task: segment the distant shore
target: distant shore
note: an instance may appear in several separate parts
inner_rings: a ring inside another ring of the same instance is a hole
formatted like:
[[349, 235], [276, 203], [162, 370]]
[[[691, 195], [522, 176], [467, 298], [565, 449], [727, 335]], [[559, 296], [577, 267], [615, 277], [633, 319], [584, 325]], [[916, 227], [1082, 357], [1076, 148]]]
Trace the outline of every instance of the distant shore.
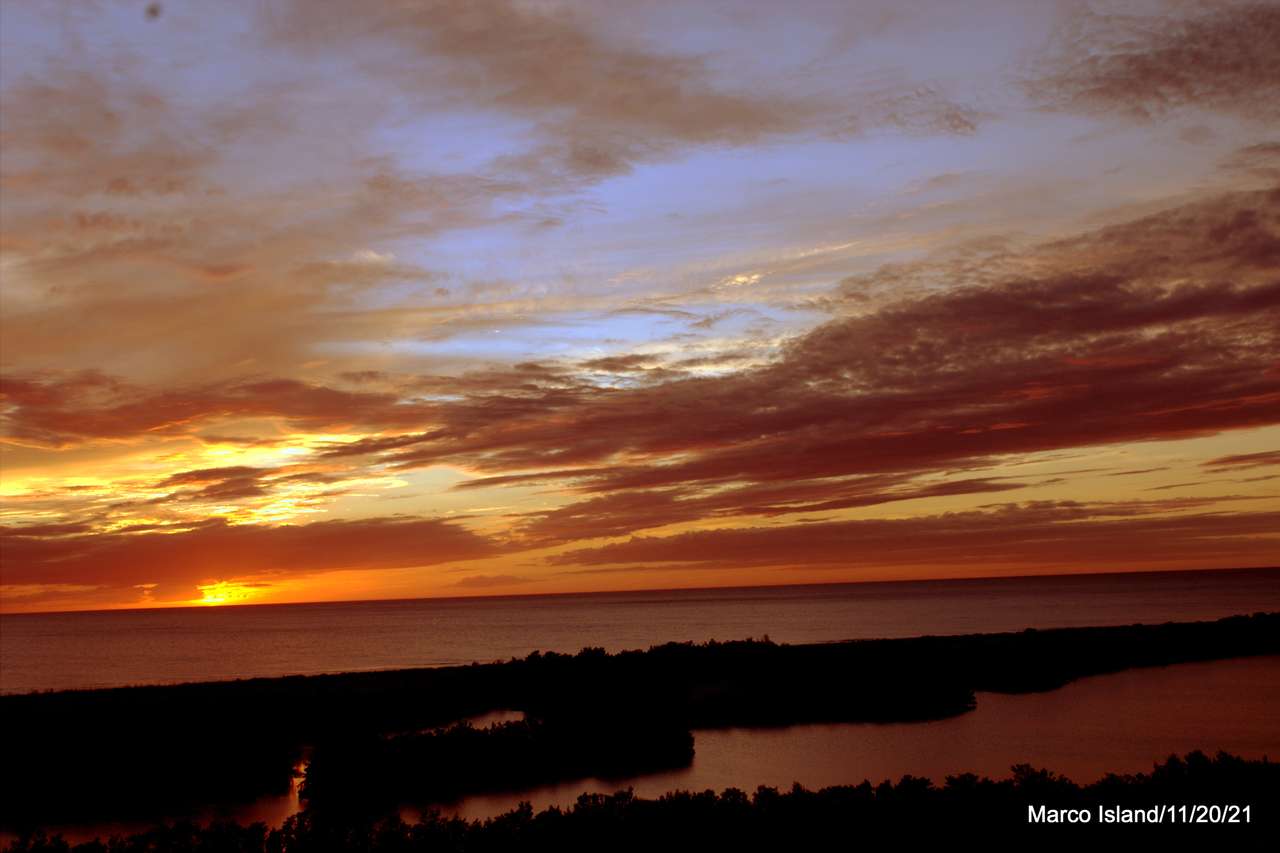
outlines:
[[[305, 750], [311, 756], [303, 796], [309, 808], [387, 809], [403, 799], [428, 801], [590, 776], [621, 777], [651, 768], [680, 766], [692, 759], [690, 730], [742, 726], [781, 726], [806, 722], [894, 722], [947, 718], [973, 709], [976, 690], [1011, 693], [1050, 690], [1080, 677], [1139, 667], [1280, 653], [1280, 614], [1271, 613], [1202, 622], [1051, 630], [786, 646], [763, 640], [657, 646], [645, 652], [538, 654], [500, 664], [25, 695], [0, 697], [4, 719], [3, 824], [11, 829], [70, 821], [144, 817], [194, 805], [243, 801], [286, 789]], [[508, 709], [522, 711], [526, 721], [476, 729], [451, 724], [477, 715]]]

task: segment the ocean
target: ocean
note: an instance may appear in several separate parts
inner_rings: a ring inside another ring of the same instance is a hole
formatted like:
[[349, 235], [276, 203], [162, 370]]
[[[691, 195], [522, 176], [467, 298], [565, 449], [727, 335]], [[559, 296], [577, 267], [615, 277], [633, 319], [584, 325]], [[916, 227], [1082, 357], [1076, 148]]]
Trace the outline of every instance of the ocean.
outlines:
[[535, 650], [573, 652], [588, 645], [615, 650], [644, 648], [669, 641], [727, 640], [766, 636], [787, 643], [1009, 631], [1025, 629], [1214, 619], [1233, 614], [1280, 610], [1280, 570], [1268, 569], [790, 586], [564, 595], [184, 608], [0, 616], [0, 692], [8, 693], [462, 664], [519, 658]]

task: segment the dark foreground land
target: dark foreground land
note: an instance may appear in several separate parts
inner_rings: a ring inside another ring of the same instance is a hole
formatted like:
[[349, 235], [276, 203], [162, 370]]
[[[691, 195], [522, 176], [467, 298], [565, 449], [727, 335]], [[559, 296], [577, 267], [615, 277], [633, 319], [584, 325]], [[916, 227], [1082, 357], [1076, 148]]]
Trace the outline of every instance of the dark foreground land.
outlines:
[[[509, 790], [588, 777], [620, 778], [691, 763], [694, 729], [803, 723], [928, 720], [961, 714], [975, 707], [975, 691], [1024, 692], [1051, 690], [1081, 676], [1191, 661], [1280, 653], [1280, 614], [1256, 614], [1217, 621], [789, 646], [763, 641], [669, 645], [611, 655], [592, 648], [573, 655], [535, 653], [520, 661], [458, 667], [0, 697], [0, 825], [17, 832], [60, 823], [150, 817], [285, 792], [304, 753], [311, 757], [301, 792], [308, 812], [289, 832], [310, 836], [329, 824], [389, 814], [400, 804], [430, 804], [481, 792]], [[507, 817], [506, 823], [585, 825], [686, 808], [728, 813], [763, 805], [701, 797], [654, 804], [616, 800], [588, 801], [579, 817]], [[455, 723], [467, 717], [508, 708], [525, 712], [526, 720], [477, 729]], [[788, 794], [780, 802], [798, 804], [865, 795], [838, 793]], [[1276, 791], [1274, 767], [1234, 764], [1235, 772], [1263, 774]], [[963, 795], [949, 788], [923, 795], [945, 803]], [[330, 849], [300, 840], [274, 850]], [[1005, 783], [982, 783], [992, 804]], [[455, 823], [420, 832], [463, 833]], [[501, 830], [465, 830], [479, 840]]]
[[[1213, 760], [1198, 752], [1157, 765], [1150, 774], [1109, 776], [1083, 787], [1047, 771], [1018, 765], [1010, 778], [996, 781], [971, 775], [948, 777], [940, 787], [925, 779], [905, 777], [896, 784], [842, 786], [810, 791], [798, 786], [784, 792], [762, 786], [751, 796], [740, 790], [671, 793], [655, 800], [635, 798], [629, 791], [610, 795], [582, 795], [573, 807], [534, 813], [527, 803], [495, 818], [470, 822], [432, 812], [411, 826], [397, 817], [373, 819], [304, 811], [275, 830], [260, 824], [162, 825], [150, 831], [70, 846], [59, 837], [27, 835], [10, 846], [9, 853], [160, 853], [164, 851], [272, 853], [463, 851], [768, 851], [860, 849], [888, 839], [898, 848], [925, 841], [978, 846], [1013, 838], [1028, 842], [1074, 835], [1150, 840], [1155, 832], [1214, 843], [1273, 838], [1280, 820], [1280, 764], [1247, 760], [1221, 753]], [[1088, 823], [1032, 822], [1031, 815], [1041, 808], [1085, 814]]]

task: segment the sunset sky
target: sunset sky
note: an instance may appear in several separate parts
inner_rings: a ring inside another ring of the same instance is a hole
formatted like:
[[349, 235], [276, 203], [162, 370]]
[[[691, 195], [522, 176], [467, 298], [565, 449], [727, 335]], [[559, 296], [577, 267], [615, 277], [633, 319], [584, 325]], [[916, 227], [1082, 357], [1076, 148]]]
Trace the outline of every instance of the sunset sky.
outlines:
[[0, 608], [8, 611], [1280, 565], [1280, 2], [759, 2], [496, 0], [101, 2], [5, 2], [0, 10], [3, 533]]

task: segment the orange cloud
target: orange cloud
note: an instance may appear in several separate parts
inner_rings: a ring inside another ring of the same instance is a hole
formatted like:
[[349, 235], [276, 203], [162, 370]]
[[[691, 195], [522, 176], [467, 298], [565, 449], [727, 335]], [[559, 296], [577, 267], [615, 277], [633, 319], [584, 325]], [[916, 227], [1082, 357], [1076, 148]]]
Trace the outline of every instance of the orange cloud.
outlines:
[[357, 425], [384, 429], [417, 424], [429, 416], [429, 406], [407, 405], [394, 395], [333, 389], [285, 379], [256, 379], [167, 390], [140, 388], [92, 371], [5, 378], [0, 386], [0, 397], [13, 409], [6, 418], [6, 437], [17, 442], [52, 448], [90, 440], [134, 440], [157, 435], [186, 435], [217, 421], [246, 417], [279, 418], [298, 430], [325, 431]]
[[[978, 553], [998, 558], [994, 517], [1024, 537], [1008, 559], [1053, 560], [1034, 537], [1083, 532], [1073, 559], [1124, 560], [1121, 533], [1161, 538], [1155, 561], [1254, 560], [1272, 540], [1229, 527], [1244, 499], [1260, 499], [1280, 414], [1280, 204], [1274, 143], [1258, 135], [1277, 98], [1274, 9], [1259, 3], [1218, 4], [1190, 16], [1121, 17], [1069, 11], [1057, 54], [1042, 55], [1058, 12], [993, 4], [919, 14], [892, 2], [821, 8], [441, 0], [386, 5], [317, 0], [120, 15], [109, 4], [68, 15], [6, 5], [0, 211], [4, 296], [0, 335], [5, 589], [27, 600], [191, 600], [198, 585], [223, 601], [254, 584], [350, 569], [387, 570], [497, 553], [500, 564], [458, 582], [475, 590], [546, 579], [545, 551], [571, 561], [726, 544], [785, 563], [785, 540], [829, 566], [845, 544], [904, 567], [915, 558], [877, 539], [870, 513], [928, 514], [918, 529], [950, 571], [964, 572], [962, 538], [949, 539], [943, 510], [969, 509]], [[1163, 494], [1223, 481], [1241, 489], [1203, 504], [1143, 503], [1142, 520], [1093, 505], [1027, 501]], [[954, 55], [954, 23], [990, 29], [990, 50]], [[1016, 55], [1037, 68], [1033, 104], [1007, 70]], [[1107, 458], [1044, 473], [1040, 461], [1085, 452]], [[1196, 458], [1177, 458], [1168, 441], [1199, 441]], [[1193, 529], [1224, 532], [1221, 553]], [[982, 507], [996, 493], [1023, 510]], [[301, 523], [318, 511], [353, 520]], [[1159, 528], [1176, 511], [1187, 528]]]
[[431, 566], [494, 555], [497, 546], [455, 522], [433, 519], [406, 518], [380, 518], [280, 526], [232, 525], [216, 520], [172, 530], [90, 534], [74, 526], [3, 527], [3, 559], [0, 578], [5, 585], [84, 585], [125, 595], [140, 585], [155, 584], [154, 599], [200, 599], [196, 586], [220, 581], [279, 580], [337, 570], [367, 570]]
[[[1024, 570], [1029, 566], [1060, 570], [1123, 571], [1139, 566], [1181, 566], [1258, 567], [1275, 565], [1280, 545], [1274, 534], [1280, 527], [1280, 511], [1167, 515], [1099, 504], [1048, 503], [1018, 505], [904, 519], [877, 519], [699, 531], [668, 536], [635, 537], [620, 543], [572, 551], [552, 559], [562, 566], [647, 565], [681, 563], [696, 567], [725, 569], [746, 566], [800, 567], [818, 565], [863, 570], [887, 567], [933, 568], [947, 574], [979, 574]], [[1158, 554], [1153, 554], [1153, 542], [1160, 542]]]
[[[1280, 286], [1269, 273], [1280, 254], [1280, 192], [1231, 195], [1062, 241], [1008, 265], [1019, 273], [888, 304], [866, 314], [838, 317], [791, 341], [775, 362], [716, 379], [678, 378], [627, 388], [599, 387], [577, 378], [568, 368], [535, 367], [461, 377], [451, 388], [465, 399], [438, 406], [432, 430], [348, 443], [331, 451], [336, 457], [363, 454], [402, 468], [448, 462], [495, 474], [484, 485], [565, 480], [588, 494], [651, 490], [626, 499], [662, 516], [761, 507], [772, 500], [754, 490], [763, 484], [806, 483], [796, 506], [831, 507], [886, 499], [880, 482], [859, 495], [859, 482], [841, 479], [876, 474], [912, 474], [985, 465], [1001, 455], [1201, 435], [1280, 423], [1280, 340]], [[717, 488], [714, 498], [697, 498], [696, 489]], [[584, 527], [592, 508], [580, 506]]]
[[[1028, 485], [1024, 479], [955, 476], [1014, 454], [1194, 436], [1280, 423], [1280, 286], [1269, 273], [1280, 254], [1280, 192], [1254, 192], [1223, 196], [1057, 242], [1004, 262], [1004, 276], [954, 281], [947, 291], [898, 300], [862, 314], [843, 314], [788, 342], [775, 360], [719, 378], [692, 378], [675, 368], [647, 383], [623, 388], [595, 384], [591, 372], [635, 368], [652, 361], [629, 359], [573, 365], [526, 364], [457, 376], [365, 377], [388, 390], [347, 391], [287, 380], [253, 380], [153, 393], [95, 374], [10, 382], [9, 434], [15, 439], [54, 447], [94, 439], [130, 440], [170, 432], [191, 434], [225, 417], [276, 417], [294, 429], [329, 430], [354, 426], [371, 435], [320, 450], [319, 461], [404, 470], [446, 463], [489, 474], [470, 488], [559, 482], [583, 499], [523, 517], [518, 531], [530, 541], [570, 541], [707, 518], [826, 511], [931, 497], [1011, 490]], [[162, 485], [203, 485], [196, 497], [236, 499], [260, 495], [283, 475], [234, 470], [179, 473]]]

